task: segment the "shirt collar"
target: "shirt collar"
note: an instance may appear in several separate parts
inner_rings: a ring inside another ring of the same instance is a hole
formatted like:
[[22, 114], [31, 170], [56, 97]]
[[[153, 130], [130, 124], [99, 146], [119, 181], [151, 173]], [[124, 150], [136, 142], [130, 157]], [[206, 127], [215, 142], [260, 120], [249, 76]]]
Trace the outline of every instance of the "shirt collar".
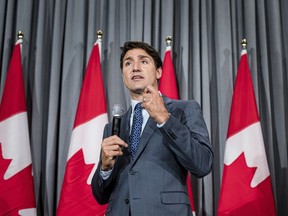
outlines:
[[136, 100], [131, 99], [132, 113], [134, 113], [134, 109], [136, 105], [137, 104], [141, 102]]

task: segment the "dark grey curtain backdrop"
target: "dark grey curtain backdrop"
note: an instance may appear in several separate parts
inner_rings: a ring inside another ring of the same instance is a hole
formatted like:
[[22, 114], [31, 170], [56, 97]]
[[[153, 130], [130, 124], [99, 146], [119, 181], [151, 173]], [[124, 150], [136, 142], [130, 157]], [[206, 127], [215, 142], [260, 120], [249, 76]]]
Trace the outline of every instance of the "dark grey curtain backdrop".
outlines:
[[23, 65], [26, 90], [37, 203], [39, 215], [54, 215], [58, 202], [78, 99], [86, 65], [98, 30], [103, 30], [102, 57], [102, 69], [105, 86], [109, 117], [114, 103], [121, 103], [126, 109], [130, 102], [128, 93], [123, 86], [119, 64], [120, 48], [126, 40], [138, 40], [147, 42], [154, 46], [163, 57], [166, 46], [164, 38], [168, 35], [172, 35], [173, 39], [174, 62], [181, 99], [194, 99], [201, 104], [214, 147], [215, 157], [213, 172], [203, 179], [192, 179], [197, 211], [198, 215], [216, 215], [223, 167], [223, 158], [234, 82], [240, 56], [242, 38], [247, 38], [249, 61], [263, 132], [267, 156], [272, 179], [278, 215], [288, 215], [288, 172], [287, 168], [288, 110], [287, 60], [288, 54], [288, 0], [282, 0], [155, 0], [47, 0], [43, 1], [23, 0], [0, 0], [0, 56], [1, 78], [0, 95], [2, 95], [8, 64], [18, 31], [22, 30], [25, 35], [23, 47]]

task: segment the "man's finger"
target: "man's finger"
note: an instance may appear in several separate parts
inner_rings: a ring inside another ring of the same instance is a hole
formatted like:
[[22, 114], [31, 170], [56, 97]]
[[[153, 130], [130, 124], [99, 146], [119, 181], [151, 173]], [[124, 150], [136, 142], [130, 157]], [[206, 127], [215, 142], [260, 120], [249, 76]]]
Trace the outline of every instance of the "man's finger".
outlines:
[[145, 93], [150, 94], [148, 93], [152, 94], [156, 94], [157, 93], [158, 95], [158, 91], [151, 85], [147, 85], [149, 86], [146, 86]]

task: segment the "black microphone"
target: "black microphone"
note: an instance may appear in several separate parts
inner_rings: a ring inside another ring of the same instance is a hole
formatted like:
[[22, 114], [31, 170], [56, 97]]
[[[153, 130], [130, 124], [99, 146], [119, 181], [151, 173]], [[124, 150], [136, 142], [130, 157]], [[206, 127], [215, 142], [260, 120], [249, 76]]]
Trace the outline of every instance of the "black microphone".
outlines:
[[117, 135], [118, 137], [120, 133], [121, 117], [124, 113], [124, 111], [123, 107], [119, 104], [115, 104], [113, 107], [112, 112], [113, 117], [112, 126], [112, 135]]

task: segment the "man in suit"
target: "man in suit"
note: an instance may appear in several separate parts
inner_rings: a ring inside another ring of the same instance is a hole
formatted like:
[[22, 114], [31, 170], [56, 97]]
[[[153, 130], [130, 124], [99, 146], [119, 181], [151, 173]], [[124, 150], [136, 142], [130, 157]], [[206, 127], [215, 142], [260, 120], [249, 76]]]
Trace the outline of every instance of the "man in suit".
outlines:
[[[93, 195], [100, 204], [109, 203], [107, 209], [106, 216], [172, 216], [176, 215], [183, 216], [192, 216], [187, 189], [186, 180], [188, 171], [200, 178], [206, 175], [212, 170], [213, 154], [208, 133], [199, 104], [195, 101], [173, 100], [162, 95], [158, 90], [158, 82], [162, 75], [162, 61], [157, 51], [146, 43], [133, 41], [124, 43], [120, 60], [120, 65], [122, 70], [123, 82], [130, 92], [131, 98], [131, 105], [129, 109], [122, 117], [119, 137], [112, 134], [112, 123], [107, 124], [104, 130], [100, 162], [92, 180], [92, 187]], [[138, 115], [134, 109], [137, 103], [141, 103], [142, 110], [141, 121], [137, 126], [141, 125], [139, 142], [135, 147], [131, 137], [135, 137], [132, 126], [137, 120], [133, 120], [134, 116]]]

